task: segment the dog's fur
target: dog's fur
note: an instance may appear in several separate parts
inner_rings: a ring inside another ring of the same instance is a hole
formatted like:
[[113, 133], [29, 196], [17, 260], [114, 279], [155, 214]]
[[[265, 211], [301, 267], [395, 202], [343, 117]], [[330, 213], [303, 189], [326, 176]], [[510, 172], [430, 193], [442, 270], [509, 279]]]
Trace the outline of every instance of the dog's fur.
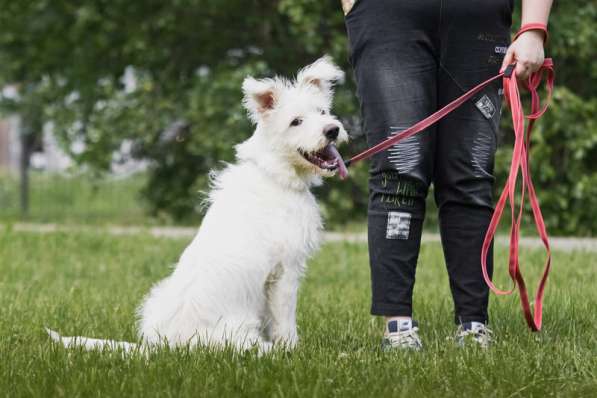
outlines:
[[[308, 161], [301, 153], [315, 153], [330, 143], [323, 130], [331, 125], [339, 127], [338, 138], [330, 140], [341, 142], [347, 140], [347, 134], [340, 122], [330, 114], [334, 83], [343, 79], [343, 73], [327, 56], [300, 70], [295, 82], [279, 78], [257, 80], [248, 76], [243, 83], [244, 105], [256, 127], [254, 135], [236, 147], [237, 161], [213, 176], [208, 209], [197, 235], [183, 253], [173, 273], [153, 287], [139, 308], [139, 336], [144, 345], [229, 345], [242, 350], [256, 346], [261, 351], [267, 351], [275, 342], [292, 349], [297, 343], [296, 310], [299, 282], [305, 270], [306, 261], [318, 246], [322, 224], [317, 204], [309, 188], [320, 181], [322, 176], [334, 175], [334, 171], [325, 170]], [[63, 337], [49, 330], [51, 336], [66, 346], [81, 345], [88, 348], [117, 347], [127, 350], [137, 347], [131, 343], [76, 337]], [[303, 122], [299, 125], [290, 125], [298, 116]]]

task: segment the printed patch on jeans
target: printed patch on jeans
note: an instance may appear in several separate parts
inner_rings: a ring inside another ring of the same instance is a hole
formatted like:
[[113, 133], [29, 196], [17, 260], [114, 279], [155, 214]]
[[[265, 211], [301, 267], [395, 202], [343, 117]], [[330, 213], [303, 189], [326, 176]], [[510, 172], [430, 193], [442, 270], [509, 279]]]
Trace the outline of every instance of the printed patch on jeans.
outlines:
[[386, 239], [401, 239], [405, 240], [409, 238], [411, 215], [410, 213], [400, 212], [396, 212], [392, 211], [388, 213], [386, 233]]
[[486, 119], [491, 119], [495, 113], [496, 109], [494, 105], [487, 95], [483, 95], [475, 104], [475, 105], [480, 111]]

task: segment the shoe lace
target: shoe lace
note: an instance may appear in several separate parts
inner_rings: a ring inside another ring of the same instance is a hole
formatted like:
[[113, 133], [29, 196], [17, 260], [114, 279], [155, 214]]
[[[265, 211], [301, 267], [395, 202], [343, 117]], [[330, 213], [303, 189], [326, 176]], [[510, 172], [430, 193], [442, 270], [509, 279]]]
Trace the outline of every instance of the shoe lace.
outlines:
[[460, 329], [458, 334], [458, 338], [463, 340], [468, 336], [472, 336], [476, 340], [486, 344], [490, 343], [492, 340], [493, 331], [486, 326], [482, 326], [475, 329], [468, 329], [466, 330], [462, 328]]
[[418, 327], [413, 327], [406, 330], [399, 331], [394, 333], [390, 333], [387, 337], [391, 344], [405, 344], [409, 346], [420, 346], [420, 339], [418, 335]]

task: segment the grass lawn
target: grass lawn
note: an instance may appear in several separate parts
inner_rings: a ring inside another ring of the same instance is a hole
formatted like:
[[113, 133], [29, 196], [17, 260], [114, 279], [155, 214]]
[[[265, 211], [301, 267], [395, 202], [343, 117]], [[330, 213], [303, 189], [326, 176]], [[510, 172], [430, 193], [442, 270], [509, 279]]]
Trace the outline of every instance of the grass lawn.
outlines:
[[[425, 350], [418, 353], [383, 354], [378, 349], [381, 323], [369, 315], [369, 277], [366, 246], [358, 244], [327, 244], [313, 260], [301, 290], [299, 309], [300, 348], [289, 354], [279, 352], [259, 358], [253, 353], [212, 352], [205, 350], [161, 350], [147, 359], [139, 357], [123, 358], [119, 353], [68, 351], [52, 344], [41, 328], [47, 324], [63, 333], [120, 339], [134, 339], [134, 309], [152, 284], [167, 273], [187, 242], [182, 240], [161, 240], [145, 236], [112, 237], [99, 233], [53, 233], [44, 235], [1, 231], [0, 244], [0, 397], [53, 396], [81, 397], [104, 396], [216, 396], [339, 396], [343, 397], [422, 396], [494, 397], [597, 396], [596, 361], [597, 301], [597, 253], [554, 253], [554, 271], [547, 290], [544, 331], [535, 335], [526, 330], [517, 297], [492, 297], [491, 313], [497, 342], [487, 353], [474, 348], [458, 349], [445, 339], [453, 334], [451, 303], [440, 247], [435, 244], [423, 245], [415, 294], [415, 313], [420, 323]], [[534, 286], [542, 260], [542, 252], [524, 250], [522, 264]], [[505, 285], [504, 249], [498, 252], [499, 281]]]
[[95, 178], [90, 174], [83, 173], [76, 175], [46, 173], [34, 171], [30, 173], [29, 214], [25, 219], [21, 217], [19, 205], [19, 182], [16, 176], [0, 172], [0, 222], [23, 221], [41, 223], [59, 223], [105, 225], [105, 224], [138, 225], [154, 224], [158, 221], [147, 216], [147, 211], [141, 199], [140, 191], [145, 181], [145, 175], [139, 174], [120, 179], [112, 177]]

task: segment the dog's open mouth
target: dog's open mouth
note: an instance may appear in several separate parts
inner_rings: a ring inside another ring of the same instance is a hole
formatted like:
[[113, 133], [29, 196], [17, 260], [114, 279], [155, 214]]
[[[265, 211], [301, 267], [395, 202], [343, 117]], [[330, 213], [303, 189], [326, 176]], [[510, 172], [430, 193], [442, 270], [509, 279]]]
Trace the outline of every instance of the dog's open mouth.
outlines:
[[341, 179], [347, 178], [348, 172], [343, 159], [334, 144], [330, 143], [320, 150], [315, 152], [308, 153], [299, 149], [299, 153], [308, 161], [318, 167], [324, 170], [333, 171], [338, 170], [338, 173]]

